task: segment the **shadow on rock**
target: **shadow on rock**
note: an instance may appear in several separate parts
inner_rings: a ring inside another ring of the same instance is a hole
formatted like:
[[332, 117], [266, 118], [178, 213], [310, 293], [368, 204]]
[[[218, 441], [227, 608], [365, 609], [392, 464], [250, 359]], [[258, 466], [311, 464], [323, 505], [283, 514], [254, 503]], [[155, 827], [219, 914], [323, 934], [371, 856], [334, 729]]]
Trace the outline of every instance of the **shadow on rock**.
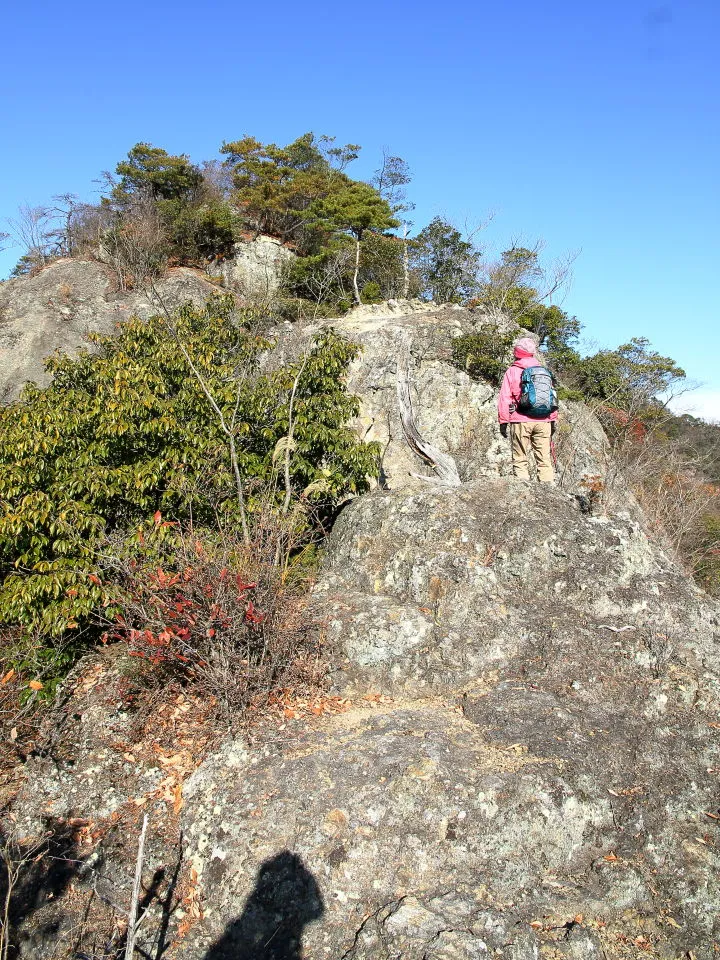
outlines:
[[299, 857], [289, 851], [284, 851], [263, 863], [258, 873], [256, 884], [245, 905], [242, 915], [228, 926], [224, 934], [208, 951], [203, 960], [302, 960], [302, 937], [304, 926], [324, 915], [324, 903], [317, 882]]
[[44, 915], [43, 907], [49, 902], [60, 898], [82, 867], [85, 856], [78, 851], [77, 832], [87, 821], [47, 818], [43, 835], [33, 839], [16, 839], [12, 831], [0, 826], [0, 901], [6, 908], [7, 928], [0, 942], [8, 960], [22, 956], [29, 956], [27, 939], [31, 925], [35, 941], [52, 941], [58, 929], [58, 917]]

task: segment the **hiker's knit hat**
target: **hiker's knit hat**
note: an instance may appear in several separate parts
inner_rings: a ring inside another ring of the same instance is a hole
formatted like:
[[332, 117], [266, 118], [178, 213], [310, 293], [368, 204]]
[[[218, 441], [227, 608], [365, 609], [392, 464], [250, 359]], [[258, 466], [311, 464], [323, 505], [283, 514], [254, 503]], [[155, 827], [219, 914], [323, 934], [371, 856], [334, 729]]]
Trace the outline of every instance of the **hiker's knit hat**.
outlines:
[[516, 341], [514, 348], [514, 355], [516, 359], [531, 357], [535, 357], [537, 354], [537, 347], [535, 341], [527, 336]]

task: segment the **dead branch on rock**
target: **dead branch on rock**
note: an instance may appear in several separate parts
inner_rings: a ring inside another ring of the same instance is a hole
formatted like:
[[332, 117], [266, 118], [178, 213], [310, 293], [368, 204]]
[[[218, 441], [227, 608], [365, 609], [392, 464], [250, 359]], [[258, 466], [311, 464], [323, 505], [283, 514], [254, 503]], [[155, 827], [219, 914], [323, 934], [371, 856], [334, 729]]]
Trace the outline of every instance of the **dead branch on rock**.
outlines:
[[[140, 923], [137, 917], [144, 856], [144, 850], [148, 821], [148, 817], [145, 813], [138, 845], [138, 852], [136, 864], [136, 869], [128, 918], [128, 929], [126, 941], [125, 960], [132, 960], [135, 950], [136, 937]], [[140, 919], [144, 918], [144, 914]]]
[[413, 473], [413, 476], [431, 483], [436, 483], [449, 486], [460, 486], [461, 482], [456, 463], [450, 455], [444, 453], [428, 442], [422, 437], [417, 427], [412, 408], [409, 375], [409, 344], [406, 342], [401, 346], [397, 361], [397, 392], [401, 421], [406, 440], [411, 448], [435, 470], [437, 477], [428, 477]]

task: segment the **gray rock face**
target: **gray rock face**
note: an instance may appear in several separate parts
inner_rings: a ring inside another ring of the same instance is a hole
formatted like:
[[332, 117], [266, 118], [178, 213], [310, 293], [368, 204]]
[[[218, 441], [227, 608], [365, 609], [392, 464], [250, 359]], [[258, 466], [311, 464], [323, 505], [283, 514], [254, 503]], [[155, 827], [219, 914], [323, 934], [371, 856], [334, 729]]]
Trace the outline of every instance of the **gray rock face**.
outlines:
[[[134, 314], [146, 317], [158, 312], [158, 305], [148, 291], [117, 294], [109, 268], [95, 261], [57, 260], [34, 276], [17, 278], [0, 286], [0, 402], [9, 402], [18, 396], [25, 382], [31, 380], [42, 386], [50, 380], [44, 369], [44, 361], [56, 351], [69, 355], [88, 345], [86, 336], [91, 333], [111, 334], [118, 322]], [[217, 288], [198, 272], [187, 268], [174, 268], [155, 286], [170, 309], [187, 300], [201, 306]]]
[[296, 255], [277, 239], [269, 236], [261, 235], [254, 239], [235, 243], [233, 257], [214, 265], [210, 269], [211, 275], [223, 277], [225, 285], [228, 289], [242, 297], [253, 298], [267, 298], [276, 293], [281, 283], [283, 267]]
[[[706, 956], [720, 933], [720, 922], [711, 906], [720, 895], [717, 847], [720, 692], [717, 650], [718, 608], [691, 585], [630, 519], [586, 517], [571, 496], [557, 490], [495, 478], [448, 490], [376, 492], [349, 505], [335, 526], [317, 591], [318, 609], [326, 611], [328, 631], [347, 656], [335, 686], [357, 702], [369, 690], [390, 693], [313, 728], [290, 726], [285, 743], [271, 743], [261, 753], [199, 769], [186, 786], [185, 836], [208, 906], [204, 920], [180, 949], [179, 957], [243, 957], [241, 946], [278, 932], [277, 952], [246, 954], [269, 957], [304, 956], [356, 959], [625, 957], [628, 942], [662, 957]], [[269, 907], [264, 885], [285, 893]], [[286, 880], [286, 864], [292, 864], [295, 887]]]
[[[322, 907], [312, 906], [302, 936], [307, 956], [350, 957], [483, 957], [499, 947], [505, 957], [533, 958], [538, 942], [529, 923], [534, 918], [531, 904], [522, 904], [528, 857], [537, 873], [545, 869], [561, 870], [581, 845], [583, 830], [604, 821], [602, 805], [590, 804], [581, 812], [539, 798], [546, 762], [489, 745], [457, 709], [439, 704], [404, 706], [388, 711], [361, 711], [341, 717], [324, 730], [301, 736], [294, 748], [276, 756], [271, 752], [248, 766], [223, 787], [193, 778], [184, 792], [193, 813], [186, 821], [188, 851], [205, 890], [216, 891], [206, 913], [206, 929], [179, 951], [181, 957], [199, 957], [211, 942], [220, 942], [229, 957], [231, 945], [252, 930], [247, 908], [253, 903], [255, 878], [286, 850], [301, 861], [303, 872], [314, 879]], [[515, 847], [517, 858], [500, 877], [494, 864], [509, 844]], [[220, 921], [230, 915], [238, 918], [227, 930]], [[497, 798], [514, 794], [507, 804]]]
[[437, 690], [468, 682], [483, 670], [506, 664], [521, 649], [551, 642], [572, 648], [602, 634], [616, 641], [633, 641], [636, 655], [649, 663], [658, 656], [668, 657], [679, 641], [704, 655], [714, 650], [713, 632], [718, 624], [716, 606], [691, 584], [683, 571], [650, 543], [638, 523], [628, 517], [586, 517], [573, 497], [559, 490], [512, 479], [487, 479], [451, 489], [373, 493], [345, 507], [329, 541], [324, 571], [316, 587], [317, 604], [325, 612], [330, 636], [341, 642], [353, 669], [389, 689]]
[[[452, 347], [455, 337], [479, 332], [491, 322], [483, 312], [450, 305], [436, 305], [413, 301], [390, 301], [384, 304], [358, 307], [342, 318], [326, 322], [363, 348], [351, 371], [347, 388], [361, 399], [361, 411], [355, 425], [363, 439], [380, 441], [383, 451], [380, 485], [386, 489], [426, 489], [427, 483], [417, 477], [433, 477], [433, 471], [410, 450], [401, 427], [396, 388], [398, 356], [408, 344], [413, 407], [418, 427], [426, 440], [455, 458], [462, 480], [511, 475], [509, 444], [499, 434], [496, 409], [497, 391], [485, 382], [476, 382], [452, 364]], [[621, 478], [614, 476], [611, 485], [608, 443], [597, 419], [583, 404], [563, 404], [557, 442], [559, 466], [558, 483], [564, 489], [583, 493], [594, 478], [613, 488], [605, 490], [605, 502], [627, 504], [633, 500]], [[499, 324], [500, 332], [514, 332], [517, 328], [512, 324]]]
[[[61, 259], [51, 263], [33, 277], [20, 277], [0, 285], [0, 404], [17, 399], [25, 382], [31, 380], [44, 386], [49, 380], [43, 362], [56, 351], [70, 355], [87, 344], [88, 333], [111, 334], [118, 322], [134, 314], [144, 318], [158, 312], [158, 304], [150, 291], [142, 290], [118, 293], [111, 269], [101, 262]], [[245, 298], [269, 297], [278, 290], [283, 265], [295, 255], [274, 238], [262, 236], [255, 240], [236, 243], [234, 256], [211, 269], [214, 275], [224, 280], [221, 288], [198, 270], [183, 267], [171, 269], [154, 285], [169, 309], [188, 301], [200, 307], [213, 294], [226, 289]]]
[[[179, 948], [178, 957], [293, 957], [300, 941], [307, 956], [362, 958], [484, 957], [593, 956], [623, 956], [618, 943], [650, 933], [662, 956], [679, 956], [678, 949], [704, 950], [720, 932], [710, 906], [719, 896], [716, 853], [702, 846], [701, 806], [713, 802], [714, 783], [698, 778], [709, 759], [705, 731], [695, 718], [685, 721], [681, 742], [639, 715], [616, 722], [614, 701], [599, 711], [534, 694], [538, 678], [519, 675], [488, 690], [487, 712], [455, 709], [451, 703], [418, 702], [341, 716], [322, 730], [296, 733], [292, 745], [265, 754], [200, 786], [194, 777], [186, 787], [185, 837], [206, 905], [204, 921]], [[249, 943], [264, 943], [275, 931], [278, 952], [242, 953]], [[544, 719], [547, 736], [528, 741], [527, 732]], [[295, 881], [288, 885], [278, 867], [292, 862]], [[559, 940], [559, 955], [544, 951]]]

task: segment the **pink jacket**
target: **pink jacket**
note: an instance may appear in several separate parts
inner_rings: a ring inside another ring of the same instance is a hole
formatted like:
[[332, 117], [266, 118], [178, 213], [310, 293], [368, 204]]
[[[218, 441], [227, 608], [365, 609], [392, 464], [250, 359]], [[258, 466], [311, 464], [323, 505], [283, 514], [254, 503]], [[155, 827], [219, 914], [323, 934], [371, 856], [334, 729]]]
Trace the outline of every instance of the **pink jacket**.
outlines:
[[513, 364], [508, 368], [504, 376], [498, 399], [498, 419], [500, 423], [519, 423], [549, 421], [556, 421], [558, 414], [556, 410], [545, 418], [530, 417], [515, 410], [511, 410], [511, 406], [517, 404], [520, 396], [520, 381], [523, 369], [543, 364], [536, 356], [528, 356], [524, 351], [515, 349], [516, 357]]

